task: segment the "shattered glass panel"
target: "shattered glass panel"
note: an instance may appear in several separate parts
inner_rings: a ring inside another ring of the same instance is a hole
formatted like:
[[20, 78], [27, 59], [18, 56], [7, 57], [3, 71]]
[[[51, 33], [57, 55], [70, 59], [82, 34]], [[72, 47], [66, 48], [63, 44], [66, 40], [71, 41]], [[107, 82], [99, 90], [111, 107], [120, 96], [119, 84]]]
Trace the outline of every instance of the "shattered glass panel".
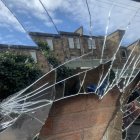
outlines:
[[[121, 133], [122, 131], [122, 139], [127, 139], [127, 133], [134, 123], [140, 116], [140, 106], [139, 101], [140, 93], [139, 84], [140, 72], [139, 68], [140, 56], [137, 48], [139, 48], [139, 40], [129, 46], [128, 53], [125, 58], [121, 59], [121, 51], [127, 49], [123, 46], [128, 38], [130, 39], [129, 33], [134, 27], [139, 14], [140, 5], [136, 6], [138, 7], [126, 5], [130, 7], [128, 9], [124, 3], [109, 0], [105, 1], [94, 1], [94, 2], [87, 0], [78, 3], [74, 1], [65, 0], [64, 5], [59, 5], [55, 7], [47, 7], [47, 1], [43, 0], [39, 0], [36, 4], [42, 6], [39, 8], [34, 7], [42, 16], [42, 20], [50, 27], [55, 27], [51, 31], [55, 29], [56, 36], [51, 35], [64, 40], [61, 43], [64, 57], [59, 66], [51, 67], [52, 69], [38, 80], [26, 88], [11, 96], [4, 100], [0, 103], [0, 140], [8, 140], [9, 138], [12, 140], [29, 140], [37, 136], [41, 128], [44, 124], [53, 103], [62, 99], [63, 99], [81, 94], [96, 94], [101, 101], [115, 86], [121, 94], [118, 102], [119, 106], [116, 110], [114, 117], [110, 122], [104, 134], [104, 138], [109, 140], [112, 135], [109, 131], [113, 123], [113, 130], [117, 124], [118, 118], [122, 123], [122, 129], [118, 128]], [[58, 26], [61, 30], [62, 26], [55, 24], [64, 21], [63, 16], [67, 19], [65, 24], [72, 24], [68, 16], [74, 15], [77, 22], [78, 21], [77, 16], [83, 19], [79, 21], [87, 27], [88, 24], [88, 30], [85, 31], [87, 35], [83, 35], [81, 30], [68, 33], [59, 31]], [[6, 2], [2, 0], [3, 6], [7, 7], [10, 13], [13, 14], [24, 30], [28, 33], [28, 29], [25, 25], [25, 20], [23, 25], [19, 17], [18, 8], [28, 7], [31, 8], [29, 3], [28, 5], [26, 0], [21, 3], [17, 2], [11, 7], [7, 0]], [[58, 9], [62, 12], [60, 9], [68, 9], [68, 7], [75, 7], [73, 10], [69, 9], [62, 17], [53, 13], [52, 12]], [[73, 70], [71, 74], [67, 75], [65, 70], [63, 71], [64, 66], [69, 69]], [[76, 51], [75, 41], [78, 35], [79, 39], [79, 46]], [[89, 44], [89, 40], [94, 43], [94, 47], [84, 47]], [[101, 29], [103, 33], [102, 36], [95, 37], [95, 35], [99, 35], [100, 31], [97, 30]], [[114, 16], [119, 17], [123, 14], [123, 16], [118, 23], [118, 18], [114, 19]], [[77, 10], [77, 6], [84, 6], [82, 10], [84, 11]], [[53, 45], [53, 51], [56, 49], [52, 39], [50, 44]], [[72, 13], [74, 9], [81, 12], [76, 14]], [[139, 139], [139, 131], [134, 139]], [[58, 56], [62, 54], [58, 51], [55, 55]], [[54, 18], [57, 15], [61, 19], [59, 20]], [[125, 0], [133, 5], [133, 1]], [[118, 12], [125, 8], [124, 13]], [[63, 76], [61, 77], [58, 76], [59, 71]], [[26, 9], [26, 16], [30, 11]], [[124, 23], [124, 17], [127, 15], [126, 21]], [[94, 34], [94, 26], [97, 27]], [[81, 13], [86, 13], [86, 15], [81, 15]], [[95, 14], [100, 13], [98, 17]], [[47, 16], [47, 24], [46, 21], [45, 16]], [[33, 13], [34, 18], [37, 16]], [[67, 38], [64, 36], [68, 34]], [[15, 7], [15, 13], [13, 11]], [[118, 30], [115, 32], [112, 30]]]

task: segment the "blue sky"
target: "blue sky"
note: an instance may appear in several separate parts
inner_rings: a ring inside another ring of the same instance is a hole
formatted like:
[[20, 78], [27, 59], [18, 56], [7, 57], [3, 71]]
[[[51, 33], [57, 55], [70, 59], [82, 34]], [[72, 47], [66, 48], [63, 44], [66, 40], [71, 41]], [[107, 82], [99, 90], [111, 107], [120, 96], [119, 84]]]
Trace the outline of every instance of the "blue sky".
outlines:
[[[20, 24], [16, 19], [4, 5], [0, 0], [0, 44], [15, 44], [35, 46], [34, 42], [31, 39], [28, 34], [28, 32], [39, 32], [56, 33], [55, 29], [48, 16], [38, 0], [3, 0], [10, 9], [19, 19]], [[123, 45], [127, 45], [140, 38], [140, 27], [139, 29], [140, 21], [140, 4], [129, 0], [92, 0], [88, 0], [91, 13], [92, 17], [92, 35], [105, 35], [106, 27], [108, 22], [108, 34], [118, 29], [126, 29], [127, 26], [129, 27], [127, 31], [123, 41]], [[61, 31], [68, 31], [72, 32], [76, 30], [79, 26], [83, 26], [85, 34], [89, 34], [89, 17], [87, 8], [85, 0], [41, 0], [44, 4], [46, 8], [47, 8], [57, 27]], [[110, 13], [110, 21], [109, 18], [109, 11]], [[24, 30], [21, 25], [21, 23], [24, 27]]]

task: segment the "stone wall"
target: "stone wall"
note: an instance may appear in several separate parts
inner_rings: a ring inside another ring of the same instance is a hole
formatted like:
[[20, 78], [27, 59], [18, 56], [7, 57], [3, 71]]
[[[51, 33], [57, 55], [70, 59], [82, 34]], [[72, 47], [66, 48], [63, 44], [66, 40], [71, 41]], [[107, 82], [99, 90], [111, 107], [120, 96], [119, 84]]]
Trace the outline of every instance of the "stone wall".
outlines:
[[35, 42], [43, 41], [41, 42], [47, 42], [47, 39], [51, 39], [53, 44], [53, 49], [52, 51], [54, 55], [59, 61], [64, 62], [65, 58], [66, 53], [67, 54], [69, 58], [68, 52], [65, 48], [67, 45], [67, 39], [66, 42], [64, 38], [57, 35], [56, 36], [54, 35], [49, 35], [43, 34], [43, 35], [39, 33], [39, 35], [35, 33], [32, 33], [30, 34], [32, 38]]
[[139, 81], [140, 73], [134, 78], [134, 79], [125, 89], [123, 94], [121, 93], [117, 87], [115, 87], [101, 100], [94, 94], [83, 94], [68, 98], [63, 99], [55, 102], [54, 103], [51, 109], [48, 119], [47, 119], [45, 124], [40, 132], [40, 140], [94, 140], [121, 140], [122, 138], [122, 123], [123, 114], [120, 108], [124, 105], [126, 104], [128, 98], [132, 92], [132, 91]]
[[[126, 87], [125, 88], [123, 92], [120, 97], [119, 102], [120, 102], [120, 106], [116, 111], [114, 115], [114, 117], [112, 117], [112, 119], [109, 124], [107, 129], [102, 140], [121, 140], [122, 138], [122, 128], [124, 122], [125, 124], [125, 121], [123, 121], [123, 115], [124, 115], [122, 111], [124, 108], [124, 107], [128, 102], [128, 100], [131, 94], [132, 94], [132, 90], [135, 88], [139, 81], [140, 77], [140, 72], [139, 72], [130, 84]], [[117, 90], [116, 93], [118, 93]], [[131, 121], [131, 120], [132, 119], [128, 120]]]
[[[139, 40], [133, 43], [131, 45], [128, 46], [128, 51], [130, 53], [130, 51], [132, 51], [133, 49], [134, 48], [134, 51], [133, 51], [133, 56], [136, 54], [139, 55], [140, 52], [140, 41]], [[135, 48], [134, 47], [135, 47]]]
[[[130, 54], [133, 49], [133, 52], [131, 58], [131, 60], [134, 56], [138, 57], [140, 53], [140, 41], [139, 40], [135, 42], [128, 46], [127, 51], [128, 49], [128, 54]], [[137, 66], [140, 67], [140, 64]], [[135, 57], [135, 59], [136, 59], [136, 58]], [[134, 64], [134, 63], [133, 62], [133, 64]]]
[[[95, 42], [95, 47], [93, 50], [88, 48], [88, 39], [91, 38], [90, 36], [86, 35], [74, 34], [76, 33], [63, 32], [65, 33], [56, 34], [38, 33], [30, 33], [31, 36], [34, 41], [38, 41], [39, 40], [43, 41], [47, 41], [47, 39], [51, 39], [53, 42], [53, 50], [55, 57], [63, 63], [65, 61], [69, 59], [83, 55], [88, 53], [89, 54], [81, 58], [85, 59], [100, 59], [101, 57], [102, 49], [103, 45], [104, 37], [101, 36], [97, 37], [93, 36], [92, 38]], [[123, 36], [124, 32], [123, 30], [118, 30], [107, 36], [107, 38], [103, 56], [103, 59], [107, 59], [108, 60], [112, 58], [118, 47]], [[117, 59], [115, 62], [114, 67], [119, 67], [121, 64], [122, 62], [124, 65], [124, 59], [122, 59], [121, 55], [120, 50], [119, 50], [116, 57]], [[74, 48], [70, 48], [69, 45], [68, 38], [71, 37], [72, 37], [75, 45]], [[76, 47], [76, 39], [79, 39], [80, 43], [80, 49]]]
[[[106, 45], [104, 56], [104, 57], [108, 57], [110, 59], [113, 57], [116, 52], [116, 51], [118, 48], [122, 39], [124, 32], [123, 30], [118, 30], [114, 32], [109, 35], [108, 34]], [[121, 53], [121, 45], [120, 48], [117, 53], [116, 55], [116, 59], [114, 65], [115, 68], [121, 68], [121, 67], [123, 64], [122, 57], [120, 51]]]
[[40, 139], [43, 140], [101, 140], [111, 119], [117, 108], [119, 106], [118, 101], [119, 95], [116, 91], [115, 89], [109, 93], [101, 100], [94, 94], [84, 95], [80, 95], [73, 97], [72, 97], [55, 102], [50, 112], [49, 117], [47, 120], [40, 133]]

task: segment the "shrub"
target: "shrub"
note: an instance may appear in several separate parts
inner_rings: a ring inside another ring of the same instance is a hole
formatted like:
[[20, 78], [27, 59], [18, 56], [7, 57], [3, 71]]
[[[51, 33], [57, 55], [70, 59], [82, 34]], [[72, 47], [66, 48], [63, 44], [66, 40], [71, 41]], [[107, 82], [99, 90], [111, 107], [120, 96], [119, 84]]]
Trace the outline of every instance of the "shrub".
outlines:
[[[55, 57], [53, 53], [50, 49], [47, 43], [48, 42], [38, 41], [37, 43], [40, 48], [42, 51], [47, 60], [48, 60], [49, 64], [50, 64], [54, 67], [52, 68], [55, 68], [61, 64], [61, 62], [56, 58]], [[63, 65], [64, 66], [59, 67], [57, 70], [57, 81], [61, 80], [70, 76], [74, 73], [74, 70], [67, 67]]]
[[34, 61], [30, 56], [16, 54], [11, 52], [3, 52], [5, 53], [0, 53], [0, 99], [3, 99], [16, 92], [24, 88], [29, 85], [33, 82], [38, 78], [40, 77], [42, 73], [37, 66]]

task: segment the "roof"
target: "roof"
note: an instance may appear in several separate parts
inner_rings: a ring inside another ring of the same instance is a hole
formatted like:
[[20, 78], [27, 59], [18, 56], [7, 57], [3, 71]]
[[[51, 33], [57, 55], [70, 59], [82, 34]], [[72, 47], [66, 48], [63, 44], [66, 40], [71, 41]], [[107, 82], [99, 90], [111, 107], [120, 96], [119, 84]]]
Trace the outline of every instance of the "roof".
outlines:
[[119, 29], [117, 30], [116, 30], [108, 35], [109, 36], [110, 36], [117, 32], [124, 33], [126, 31], [124, 30]]
[[120, 46], [120, 49], [124, 49], [127, 50], [127, 47], [123, 46]]
[[9, 48], [20, 49], [18, 48], [23, 49], [33, 49], [37, 50], [39, 48], [37, 46], [33, 46], [19, 45], [12, 45], [4, 44], [0, 44], [0, 48], [7, 48], [8, 49]]
[[79, 33], [71, 32], [60, 31], [60, 33], [59, 31], [60, 35], [65, 35], [76, 36], [80, 36], [80, 34]]
[[137, 40], [127, 46], [127, 48], [133, 45], [138, 42], [139, 44], [140, 40], [140, 39]]
[[[29, 35], [33, 36], [37, 36], [50, 37], [60, 37], [61, 35], [74, 36], [80, 36], [80, 34], [79, 33], [71, 32], [60, 31], [59, 34], [46, 33], [40, 32], [29, 32]], [[90, 35], [81, 35], [85, 37], [90, 37]], [[93, 36], [91, 37], [95, 37], [97, 36]]]
[[39, 36], [52, 37], [60, 37], [60, 35], [58, 34], [47, 33], [39, 32], [29, 32], [29, 35], [34, 36]]
[[140, 0], [131, 0], [133, 1], [140, 2]]

